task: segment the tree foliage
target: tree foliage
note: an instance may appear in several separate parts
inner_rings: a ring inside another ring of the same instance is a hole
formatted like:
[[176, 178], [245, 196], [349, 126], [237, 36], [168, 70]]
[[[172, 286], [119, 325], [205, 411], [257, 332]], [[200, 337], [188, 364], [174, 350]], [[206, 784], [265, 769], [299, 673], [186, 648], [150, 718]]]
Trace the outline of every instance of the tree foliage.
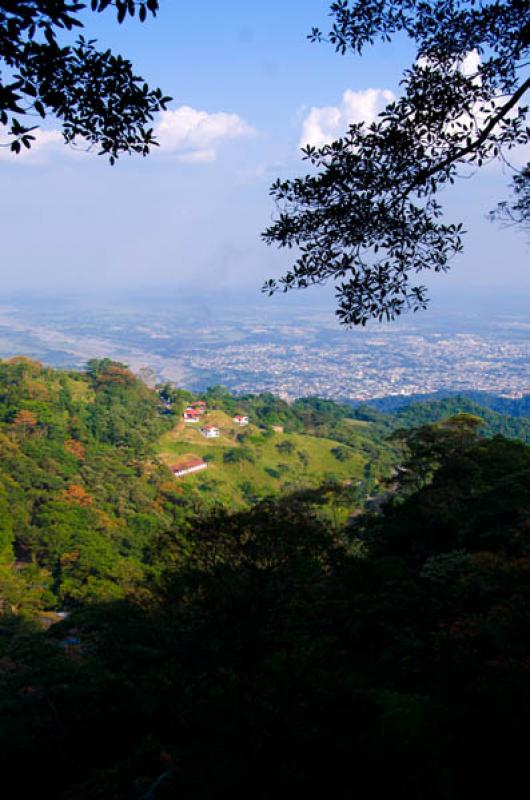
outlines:
[[[165, 574], [149, 604], [133, 597], [89, 606], [43, 633], [14, 617], [2, 624], [0, 759], [5, 776], [16, 775], [18, 789], [28, 797], [49, 790], [58, 798], [175, 798], [313, 796], [371, 796], [460, 800], [464, 797], [516, 796], [526, 776], [527, 729], [530, 722], [530, 449], [521, 443], [476, 438], [476, 420], [461, 416], [445, 425], [425, 428], [409, 441], [409, 468], [421, 473], [427, 458], [434, 465], [427, 481], [413, 492], [398, 493], [380, 515], [358, 516], [346, 529], [336, 530], [311, 511], [302, 493], [260, 503], [239, 514], [220, 509], [196, 519], [190, 543], [182, 558]], [[73, 650], [63, 648], [67, 636], [74, 636]]]
[[[342, 54], [352, 51], [360, 55], [378, 39], [389, 41], [398, 33], [407, 35], [415, 44], [418, 58], [403, 75], [401, 96], [387, 106], [374, 124], [353, 123], [342, 138], [318, 149], [309, 145], [301, 151], [313, 169], [302, 178], [275, 181], [270, 191], [278, 207], [277, 219], [263, 234], [266, 243], [300, 250], [294, 265], [281, 279], [267, 281], [263, 288], [268, 294], [332, 281], [336, 284], [339, 320], [346, 325], [364, 325], [370, 318], [392, 319], [405, 311], [426, 308], [426, 288], [414, 282], [414, 276], [425, 270], [446, 271], [453, 257], [462, 251], [462, 224], [446, 222], [438, 195], [445, 187], [494, 159], [508, 160], [511, 148], [527, 144], [530, 135], [523, 98], [530, 86], [526, 62], [530, 45], [530, 7], [527, 0], [476, 3], [472, 0], [423, 2], [398, 0], [340, 0], [330, 5], [334, 24], [326, 38], [317, 28], [309, 35], [314, 42], [326, 39]], [[514, 219], [527, 218], [526, 177], [515, 178], [520, 201], [512, 210]]]
[[491, 215], [494, 220], [497, 219], [509, 225], [515, 225], [522, 226], [525, 230], [530, 231], [530, 164], [514, 177], [513, 186], [514, 198], [510, 201], [501, 201]]
[[[401, 467], [377, 513], [359, 511], [368, 487], [375, 488], [373, 463], [367, 463], [364, 485], [301, 488], [283, 496], [259, 500], [250, 480], [245, 485], [250, 507], [241, 510], [193, 505], [177, 480], [155, 460], [151, 447], [160, 432], [169, 429], [189, 396], [168, 385], [151, 390], [124, 365], [107, 359], [91, 359], [84, 373], [50, 370], [35, 361], [18, 358], [0, 362], [0, 716], [0, 767], [25, 798], [45, 794], [60, 798], [171, 798], [321, 796], [350, 794], [452, 800], [477, 796], [511, 796], [510, 781], [525, 779], [526, 731], [530, 722], [530, 447], [498, 436], [483, 439], [474, 404], [440, 422], [399, 432]], [[363, 448], [392, 427], [385, 416], [351, 408], [313, 397], [294, 402], [285, 421]], [[288, 412], [269, 395], [231, 398], [246, 411], [248, 403], [265, 415]], [[417, 407], [418, 422], [458, 408], [457, 398], [448, 405]], [[252, 456], [250, 437], [245, 447], [224, 451], [243, 471]], [[357, 513], [333, 520], [324, 507], [339, 512], [343, 504]], [[393, 425], [413, 423], [412, 406], [407, 417], [396, 416]], [[340, 445], [333, 454], [339, 459], [352, 448]], [[68, 617], [59, 622], [55, 608], [68, 609]], [[212, 393], [228, 404], [227, 391]]]
[[[37, 126], [27, 124], [24, 118], [30, 116], [43, 118], [53, 115], [61, 121], [63, 137], [67, 144], [98, 148], [98, 153], [108, 155], [111, 163], [122, 153], [139, 153], [145, 156], [156, 143], [149, 125], [157, 111], [164, 109], [170, 98], [164, 96], [160, 89], [152, 89], [136, 74], [130, 61], [108, 49], [103, 51], [97, 49], [95, 40], [79, 36], [75, 43], [65, 42], [65, 35], [84, 28], [79, 15], [88, 5], [74, 0], [1, 0], [0, 5], [0, 91], [0, 131], [3, 127], [8, 140], [1, 145], [8, 146], [14, 154], [32, 146]], [[91, 0], [90, 7], [93, 12], [103, 12], [110, 7], [114, 9], [119, 23], [137, 14], [140, 21], [145, 21], [148, 15], [156, 15], [159, 5], [158, 0]]]
[[174, 479], [163, 466], [153, 461], [153, 443], [171, 423], [157, 396], [121, 364], [105, 359], [91, 361], [86, 373], [59, 373], [23, 358], [0, 363], [0, 604], [17, 614], [44, 609], [116, 598], [136, 591], [147, 574], [156, 575], [163, 562], [162, 549], [169, 550], [184, 528], [185, 499], [176, 496]]

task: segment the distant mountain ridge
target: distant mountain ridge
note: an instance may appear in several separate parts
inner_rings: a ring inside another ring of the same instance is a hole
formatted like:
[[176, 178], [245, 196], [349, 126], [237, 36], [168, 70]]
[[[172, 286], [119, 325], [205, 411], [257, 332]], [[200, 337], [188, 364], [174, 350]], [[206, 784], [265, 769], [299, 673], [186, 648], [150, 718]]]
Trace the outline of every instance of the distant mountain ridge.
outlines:
[[398, 427], [412, 428], [427, 424], [431, 424], [460, 413], [471, 414], [482, 418], [485, 423], [483, 434], [487, 436], [502, 435], [510, 439], [518, 439], [526, 443], [530, 443], [530, 418], [513, 416], [492, 410], [467, 397], [457, 396], [423, 403], [415, 403], [401, 409], [393, 415]]
[[[482, 436], [491, 437], [499, 434], [511, 439], [517, 439], [530, 444], [530, 417], [521, 412], [527, 408], [530, 415], [530, 395], [517, 399], [498, 397], [484, 393], [474, 392], [481, 402], [465, 394], [452, 394], [443, 396], [439, 393], [423, 396], [421, 401], [415, 400], [413, 395], [409, 398], [396, 397], [384, 398], [357, 405], [354, 409], [356, 417], [368, 419], [382, 430], [390, 431], [402, 428], [412, 428], [437, 422], [460, 413], [471, 414], [482, 418], [485, 424], [481, 432]], [[508, 409], [513, 409], [519, 413], [510, 414]]]
[[515, 417], [530, 417], [530, 394], [526, 394], [519, 398], [511, 398], [479, 390], [454, 391], [446, 390], [439, 391], [427, 394], [391, 395], [362, 402], [355, 405], [367, 405], [387, 413], [392, 413], [410, 405], [418, 403], [425, 403], [452, 398], [459, 398], [471, 400], [483, 407], [488, 408], [499, 413]]

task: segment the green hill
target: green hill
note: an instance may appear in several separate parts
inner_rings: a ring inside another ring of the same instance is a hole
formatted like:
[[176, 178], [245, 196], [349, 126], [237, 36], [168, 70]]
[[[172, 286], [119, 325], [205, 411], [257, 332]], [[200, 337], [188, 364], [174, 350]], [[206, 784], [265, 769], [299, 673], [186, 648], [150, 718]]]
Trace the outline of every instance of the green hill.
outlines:
[[[247, 509], [265, 498], [312, 491], [321, 515], [337, 525], [362, 509], [366, 496], [376, 494], [402, 457], [400, 445], [387, 439], [394, 430], [436, 422], [458, 413], [474, 414], [486, 420], [482, 436], [500, 434], [530, 442], [530, 421], [506, 417], [459, 396], [412, 405], [392, 415], [309, 397], [290, 404], [269, 394], [235, 397], [222, 387], [214, 387], [198, 397], [169, 385], [150, 390], [123, 365], [106, 359], [90, 361], [85, 372], [52, 370], [31, 359], [17, 358], [0, 364], [0, 604], [20, 615], [143, 594], [190, 542], [189, 532], [197, 515], [220, 506], [232, 512]], [[203, 423], [219, 426], [220, 438], [204, 439], [196, 425], [184, 425], [181, 413], [186, 404], [202, 398], [208, 405]], [[208, 469], [177, 479], [167, 467], [191, 455], [204, 459]], [[249, 415], [251, 424], [242, 429], [231, 421], [235, 412]]]
[[266, 496], [334, 482], [357, 485], [365, 480], [369, 460], [368, 454], [353, 446], [336, 440], [302, 433], [288, 433], [276, 431], [270, 427], [260, 428], [252, 424], [242, 429], [233, 423], [231, 417], [223, 411], [213, 410], [206, 413], [201, 424], [216, 425], [220, 431], [220, 438], [206, 439], [200, 432], [200, 425], [188, 425], [180, 420], [174, 429], [161, 437], [157, 448], [159, 457], [169, 466], [192, 456], [200, 457], [208, 463], [207, 470], [185, 476], [179, 481], [195, 488], [205, 501], [220, 502], [236, 507], [253, 502]]
[[[239, 399], [220, 389], [205, 393], [209, 408], [204, 422], [220, 426], [221, 438], [207, 441], [194, 426], [185, 426], [181, 419], [183, 406], [195, 399], [191, 393], [168, 386], [150, 390], [123, 365], [106, 359], [90, 361], [85, 372], [53, 370], [25, 357], [0, 362], [0, 609], [28, 615], [105, 600], [115, 600], [148, 593], [167, 567], [189, 544], [188, 532], [194, 518], [206, 509], [221, 505], [231, 510], [248, 507], [263, 497], [325, 486], [327, 493], [317, 497], [323, 515], [332, 513], [335, 524], [347, 518], [390, 470], [391, 452], [379, 439], [376, 427], [344, 417], [344, 409], [332, 405], [303, 412], [268, 394]], [[208, 470], [178, 480], [167, 467], [188, 454], [207, 459]], [[256, 423], [241, 429], [231, 421], [235, 411], [248, 412]], [[281, 423], [286, 432], [272, 430]]]
[[156, 574], [161, 567], [160, 550], [170, 531], [182, 528], [184, 515], [171, 475], [153, 460], [153, 443], [169, 424], [162, 412], [157, 394], [147, 389], [128, 369], [107, 359], [91, 362], [85, 373], [55, 371], [29, 359], [17, 358], [0, 364], [0, 605], [18, 614], [105, 599], [117, 599], [137, 592], [148, 575]]

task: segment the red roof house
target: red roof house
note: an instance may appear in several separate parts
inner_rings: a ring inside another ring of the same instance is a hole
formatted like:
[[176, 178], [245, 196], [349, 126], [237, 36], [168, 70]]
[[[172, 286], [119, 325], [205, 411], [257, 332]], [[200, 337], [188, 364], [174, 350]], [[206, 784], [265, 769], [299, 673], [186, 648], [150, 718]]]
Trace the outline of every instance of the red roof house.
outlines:
[[187, 474], [193, 473], [207, 468], [207, 463], [198, 457], [190, 457], [192, 458], [185, 459], [170, 466], [171, 470], [176, 477], [181, 477]]
[[218, 438], [220, 435], [220, 431], [218, 427], [213, 425], [206, 425], [200, 428], [202, 435], [206, 438]]
[[200, 410], [189, 407], [184, 410], [183, 414], [183, 418], [185, 422], [198, 422], [203, 412]]

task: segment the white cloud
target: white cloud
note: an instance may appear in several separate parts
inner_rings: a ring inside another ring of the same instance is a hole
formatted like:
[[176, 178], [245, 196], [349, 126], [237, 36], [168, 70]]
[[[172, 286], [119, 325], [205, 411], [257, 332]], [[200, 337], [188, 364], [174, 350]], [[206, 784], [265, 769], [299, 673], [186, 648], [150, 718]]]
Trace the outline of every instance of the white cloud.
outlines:
[[460, 65], [460, 70], [464, 76], [469, 77], [474, 77], [477, 73], [477, 71], [481, 64], [481, 58], [478, 52], [475, 49], [468, 52]]
[[249, 184], [265, 180], [269, 181], [271, 177], [277, 177], [287, 166], [284, 161], [277, 161], [273, 162], [261, 162], [253, 166], [240, 169], [237, 173], [238, 180], [242, 184]]
[[[189, 106], [182, 106], [174, 110], [162, 112], [159, 117], [154, 131], [161, 148], [153, 148], [153, 153], [170, 153], [180, 161], [190, 163], [208, 163], [216, 160], [218, 147], [224, 142], [254, 135], [256, 131], [236, 114], [223, 112], [209, 113], [195, 109]], [[18, 156], [11, 153], [8, 147], [0, 147], [0, 159], [6, 161], [21, 162], [27, 164], [43, 164], [62, 156], [76, 156], [86, 154], [86, 148], [80, 144], [78, 147], [65, 145], [61, 132], [57, 130], [38, 130], [33, 133], [36, 138], [29, 150], [24, 147]], [[97, 147], [93, 147], [91, 152], [97, 152]]]
[[370, 88], [363, 91], [355, 91], [348, 89], [344, 92], [340, 106], [312, 107], [309, 113], [304, 120], [299, 144], [301, 148], [309, 144], [317, 147], [321, 147], [342, 136], [350, 124], [364, 121], [368, 124], [374, 121], [385, 106], [394, 100], [394, 95], [389, 89], [374, 89]]
[[222, 112], [210, 113], [198, 110], [188, 106], [182, 106], [174, 110], [162, 112], [155, 128], [155, 134], [160, 144], [160, 152], [174, 153], [179, 160], [189, 162], [210, 162], [216, 159], [218, 146], [224, 142], [254, 135], [256, 131], [237, 114]]
[[191, 151], [181, 154], [178, 157], [180, 161], [188, 163], [209, 163], [215, 161], [217, 156], [216, 150], [212, 148], [200, 150]]
[[89, 153], [97, 153], [97, 147], [89, 144], [86, 140], [79, 139], [77, 144], [66, 144], [61, 131], [52, 129], [48, 130], [37, 129], [30, 133], [36, 138], [31, 143], [31, 149], [22, 146], [19, 154], [14, 154], [9, 147], [0, 147], [0, 160], [17, 165], [21, 164], [30, 166], [41, 165], [63, 158], [76, 159], [87, 157]]
[[71, 148], [66, 148], [62, 134], [56, 130], [37, 130], [30, 133], [36, 138], [31, 144], [31, 148], [29, 149], [22, 147], [19, 154], [14, 154], [9, 147], [0, 147], [0, 159], [4, 161], [10, 161], [16, 164], [20, 163], [27, 164], [39, 164], [46, 163], [52, 154], [60, 152], [67, 149], [71, 152]]
[[[467, 52], [463, 58], [460, 56], [454, 59], [453, 63], [450, 65], [449, 70], [458, 71], [466, 77], [476, 78], [478, 81], [480, 78], [477, 74], [478, 69], [481, 65], [481, 57], [477, 50], [474, 49]], [[416, 64], [419, 68], [425, 69], [430, 67], [432, 69], [436, 68], [437, 63], [424, 56], [417, 59]]]

